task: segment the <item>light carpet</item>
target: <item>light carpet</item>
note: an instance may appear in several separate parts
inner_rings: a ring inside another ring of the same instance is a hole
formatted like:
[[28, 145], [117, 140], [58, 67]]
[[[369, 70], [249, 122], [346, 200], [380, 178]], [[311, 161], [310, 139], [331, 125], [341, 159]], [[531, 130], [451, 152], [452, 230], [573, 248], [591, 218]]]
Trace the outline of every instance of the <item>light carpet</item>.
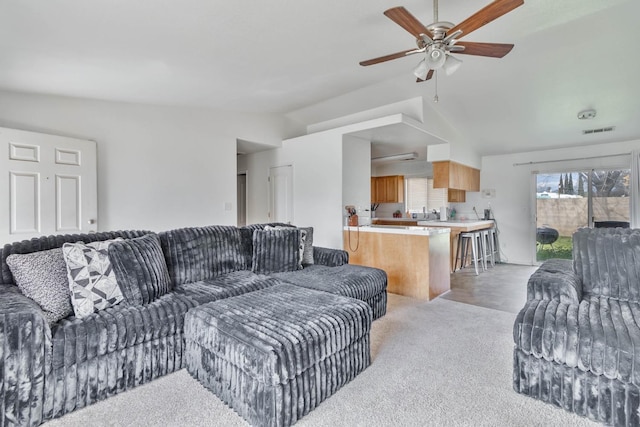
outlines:
[[[390, 294], [387, 315], [374, 322], [372, 329], [372, 365], [296, 424], [300, 426], [592, 426], [597, 424], [547, 404], [517, 394], [512, 388], [513, 314], [442, 299], [426, 302]], [[245, 426], [245, 422], [211, 393], [206, 390], [184, 370], [177, 372], [47, 423], [46, 427], [71, 426]]]

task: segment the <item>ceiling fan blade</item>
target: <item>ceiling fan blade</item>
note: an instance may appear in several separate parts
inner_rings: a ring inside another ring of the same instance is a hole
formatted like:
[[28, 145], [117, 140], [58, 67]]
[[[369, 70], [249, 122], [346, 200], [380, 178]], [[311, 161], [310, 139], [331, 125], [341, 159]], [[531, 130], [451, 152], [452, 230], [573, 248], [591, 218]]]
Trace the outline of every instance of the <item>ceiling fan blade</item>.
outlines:
[[418, 78], [416, 80], [417, 83], [426, 81], [432, 78], [433, 74], [434, 74], [434, 70], [429, 70], [429, 72], [427, 74], [425, 80]]
[[502, 58], [511, 51], [514, 46], [513, 44], [487, 43], [466, 42], [461, 41], [454, 46], [463, 46], [464, 50], [455, 52], [461, 54], [473, 55], [498, 58]]
[[359, 64], [362, 66], [368, 66], [407, 56], [417, 53], [425, 52], [425, 49], [410, 49], [407, 50], [383, 56], [360, 62]]
[[383, 14], [392, 20], [414, 36], [417, 39], [421, 39], [420, 35], [425, 34], [432, 39], [433, 35], [422, 23], [403, 7], [399, 6], [386, 10]]
[[449, 30], [448, 33], [452, 33], [458, 30], [464, 31], [460, 37], [464, 37], [479, 28], [507, 13], [524, 4], [524, 0], [495, 0], [468, 18]]

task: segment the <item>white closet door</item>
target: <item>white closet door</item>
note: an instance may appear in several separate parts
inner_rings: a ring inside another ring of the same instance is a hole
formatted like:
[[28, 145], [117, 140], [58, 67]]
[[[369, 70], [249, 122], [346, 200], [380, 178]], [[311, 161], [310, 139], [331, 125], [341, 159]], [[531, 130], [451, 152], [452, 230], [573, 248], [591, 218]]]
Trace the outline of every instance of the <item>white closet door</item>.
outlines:
[[0, 199], [3, 203], [0, 212], [0, 245], [43, 235], [93, 232], [98, 230], [97, 213], [96, 143], [91, 141], [4, 128], [0, 128]]

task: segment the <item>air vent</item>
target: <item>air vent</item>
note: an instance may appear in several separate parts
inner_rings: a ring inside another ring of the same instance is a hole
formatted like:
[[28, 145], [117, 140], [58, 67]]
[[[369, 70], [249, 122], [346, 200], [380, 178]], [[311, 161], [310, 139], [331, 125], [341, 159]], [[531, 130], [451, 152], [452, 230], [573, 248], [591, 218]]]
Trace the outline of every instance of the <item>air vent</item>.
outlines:
[[615, 126], [611, 126], [609, 127], [599, 128], [595, 129], [585, 130], [582, 131], [584, 135], [590, 134], [594, 134], [606, 132], [610, 132], [614, 130], [615, 130]]

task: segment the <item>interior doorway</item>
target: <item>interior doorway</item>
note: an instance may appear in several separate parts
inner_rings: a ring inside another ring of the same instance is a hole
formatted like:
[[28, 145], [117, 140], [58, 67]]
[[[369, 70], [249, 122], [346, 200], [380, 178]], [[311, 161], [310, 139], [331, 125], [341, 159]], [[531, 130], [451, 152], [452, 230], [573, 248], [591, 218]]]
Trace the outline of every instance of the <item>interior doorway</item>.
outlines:
[[240, 227], [247, 225], [247, 171], [238, 173], [237, 178], [237, 226]]
[[572, 259], [572, 235], [580, 227], [629, 227], [630, 215], [630, 169], [593, 169], [587, 170], [560, 171], [553, 173], [535, 173], [536, 195], [536, 261], [540, 262], [550, 258]]
[[275, 167], [270, 168], [269, 181], [269, 201], [269, 220], [275, 222], [280, 222], [289, 224], [293, 222], [293, 169], [291, 165]]

